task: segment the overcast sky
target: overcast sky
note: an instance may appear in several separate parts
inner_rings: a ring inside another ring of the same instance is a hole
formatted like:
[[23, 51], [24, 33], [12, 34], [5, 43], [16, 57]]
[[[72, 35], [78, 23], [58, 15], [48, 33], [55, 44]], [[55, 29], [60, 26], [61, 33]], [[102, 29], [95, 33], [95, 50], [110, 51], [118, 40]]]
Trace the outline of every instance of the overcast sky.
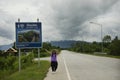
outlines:
[[36, 22], [38, 17], [42, 23], [42, 31], [43, 41], [60, 40], [76, 40], [95, 41], [101, 41], [101, 29], [100, 25], [89, 23], [92, 22], [97, 23], [102, 25], [103, 35], [109, 35], [113, 38], [112, 39], [116, 36], [119, 36], [120, 38], [120, 0], [0, 0], [0, 45], [8, 44], [14, 42], [15, 40], [15, 22], [17, 22], [17, 19], [20, 18], [21, 20], [21, 22]]

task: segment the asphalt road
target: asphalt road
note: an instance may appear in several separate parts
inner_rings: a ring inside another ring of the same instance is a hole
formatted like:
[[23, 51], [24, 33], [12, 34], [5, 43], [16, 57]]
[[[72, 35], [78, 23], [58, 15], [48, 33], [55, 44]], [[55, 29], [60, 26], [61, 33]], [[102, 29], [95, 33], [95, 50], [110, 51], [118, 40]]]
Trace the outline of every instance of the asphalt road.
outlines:
[[56, 73], [52, 73], [51, 68], [49, 71], [46, 78], [44, 79], [47, 80], [120, 80], [120, 59], [109, 58], [105, 57], [101, 57], [88, 55], [77, 53], [72, 52], [64, 50], [63, 50], [59, 56], [58, 57], [58, 64], [59, 62], [58, 68]]

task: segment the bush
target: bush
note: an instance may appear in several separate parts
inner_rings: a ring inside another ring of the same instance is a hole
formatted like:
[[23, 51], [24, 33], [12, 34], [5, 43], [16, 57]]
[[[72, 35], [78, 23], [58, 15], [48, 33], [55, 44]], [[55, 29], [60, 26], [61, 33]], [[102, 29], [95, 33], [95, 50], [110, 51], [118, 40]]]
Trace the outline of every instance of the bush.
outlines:
[[5, 57], [0, 57], [0, 70], [1, 68], [0, 73], [0, 80], [3, 79], [8, 75], [9, 75], [14, 72], [14, 64], [16, 61], [16, 57], [14, 56], [9, 56]]
[[50, 54], [45, 52], [43, 53], [42, 54], [41, 52], [40, 57], [46, 57], [50, 56]]
[[14, 68], [13, 64], [16, 60], [16, 57], [14, 56], [7, 56], [6, 58], [4, 57], [0, 57], [0, 69], [3, 70], [13, 69]]
[[[6, 76], [10, 75], [10, 74], [15, 72], [18, 71], [19, 68], [18, 57], [12, 56], [7, 56], [9, 57], [4, 58], [6, 57], [0, 57], [0, 70], [1, 68], [0, 73], [0, 80], [3, 80]], [[21, 68], [24, 69], [28, 66], [32, 64], [32, 61], [34, 57], [33, 53], [31, 53], [28, 55], [21, 56]]]
[[110, 49], [110, 53], [109, 54], [111, 55], [120, 56], [120, 40], [114, 40], [111, 44], [109, 48]]
[[23, 69], [27, 67], [25, 66], [30, 66], [28, 65], [32, 64], [32, 61], [34, 57], [33, 53], [29, 53], [29, 55], [22, 56], [21, 59], [21, 66]]
[[[41, 52], [40, 55], [40, 57], [46, 57], [50, 56], [50, 54], [46, 52]], [[38, 57], [38, 53], [36, 53], [35, 52], [34, 57]]]

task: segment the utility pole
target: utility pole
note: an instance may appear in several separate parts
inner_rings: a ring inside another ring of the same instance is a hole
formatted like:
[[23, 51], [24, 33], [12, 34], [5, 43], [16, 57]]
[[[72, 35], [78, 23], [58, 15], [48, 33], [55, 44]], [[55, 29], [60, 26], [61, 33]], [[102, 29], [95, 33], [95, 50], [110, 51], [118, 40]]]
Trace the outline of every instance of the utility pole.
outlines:
[[95, 24], [100, 26], [101, 28], [101, 51], [103, 54], [103, 40], [102, 37], [103, 39], [103, 35], [102, 32], [103, 34], [102, 28], [102, 24], [101, 24], [94, 22], [90, 22], [91, 24]]

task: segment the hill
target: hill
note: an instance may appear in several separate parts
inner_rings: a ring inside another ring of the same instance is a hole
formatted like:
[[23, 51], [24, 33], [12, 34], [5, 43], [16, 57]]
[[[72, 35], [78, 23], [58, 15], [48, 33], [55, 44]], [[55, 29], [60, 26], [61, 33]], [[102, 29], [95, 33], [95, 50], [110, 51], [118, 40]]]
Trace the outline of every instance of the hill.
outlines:
[[50, 42], [52, 46], [54, 46], [62, 48], [68, 48], [73, 47], [71, 46], [77, 42], [79, 41], [71, 40], [63, 40], [61, 41], [52, 41]]
[[12, 42], [11, 44], [5, 45], [0, 45], [0, 50], [7, 50], [13, 46], [14, 44]]

